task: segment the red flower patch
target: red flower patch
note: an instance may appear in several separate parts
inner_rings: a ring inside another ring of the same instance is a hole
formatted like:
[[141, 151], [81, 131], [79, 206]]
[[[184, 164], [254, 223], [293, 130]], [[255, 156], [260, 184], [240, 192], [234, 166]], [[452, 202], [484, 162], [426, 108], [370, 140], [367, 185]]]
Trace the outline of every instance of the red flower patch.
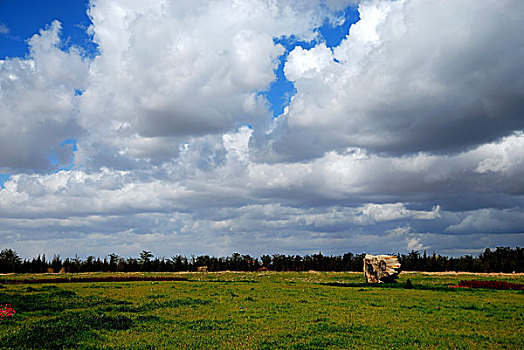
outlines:
[[11, 304], [8, 304], [4, 305], [0, 305], [0, 319], [4, 319], [4, 318], [13, 316], [17, 313], [16, 312], [11, 306]]
[[511, 283], [503, 281], [487, 281], [467, 280], [463, 280], [459, 282], [458, 286], [454, 286], [452, 287], [475, 288], [496, 289], [501, 290], [505, 290], [509, 289], [514, 290], [524, 290], [524, 285], [521, 284]]

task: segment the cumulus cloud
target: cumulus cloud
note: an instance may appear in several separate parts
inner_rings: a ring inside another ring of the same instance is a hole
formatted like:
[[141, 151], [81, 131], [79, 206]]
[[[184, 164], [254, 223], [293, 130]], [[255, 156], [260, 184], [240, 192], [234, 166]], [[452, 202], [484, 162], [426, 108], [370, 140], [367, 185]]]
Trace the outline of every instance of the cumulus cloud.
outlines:
[[327, 151], [348, 147], [362, 147], [374, 152], [394, 154], [406, 154], [423, 151], [439, 154], [461, 151], [508, 135], [523, 128], [524, 95], [523, 68], [524, 53], [516, 48], [522, 47], [524, 43], [522, 36], [518, 34], [523, 24], [524, 5], [520, 2], [485, 1], [480, 5], [474, 1], [461, 1], [453, 6], [441, 1], [424, 2], [416, 1], [362, 1], [359, 6], [361, 20], [352, 26], [345, 40], [331, 51], [322, 44], [307, 50], [298, 47], [290, 54], [284, 70], [287, 78], [294, 82], [297, 92], [286, 111], [277, 123], [274, 138], [268, 142], [267, 159], [298, 159], [321, 155]]
[[490, 208], [488, 209], [483, 209], [467, 212], [465, 216], [460, 223], [452, 225], [446, 228], [446, 232], [453, 233], [497, 233], [501, 232], [514, 233], [521, 233], [524, 226], [524, 215], [519, 208], [503, 209], [502, 210]]
[[[401, 202], [408, 201], [426, 203], [432, 207], [439, 204], [454, 210], [467, 210], [481, 206], [487, 207], [504, 203], [509, 206], [521, 205], [521, 198], [512, 196], [523, 192], [524, 186], [520, 179], [523, 169], [519, 160], [522, 155], [520, 145], [524, 139], [521, 134], [516, 134], [497, 142], [483, 145], [473, 150], [449, 156], [441, 156], [422, 153], [400, 157], [373, 154], [361, 149], [348, 149], [344, 152], [328, 152], [322, 157], [315, 160], [285, 164], [267, 164], [253, 163], [249, 169], [251, 182], [263, 193], [273, 195], [282, 191], [288, 191], [290, 195], [306, 198], [314, 196], [329, 200], [352, 200], [358, 203], [379, 201], [388, 202], [401, 197]], [[511, 157], [512, 161], [508, 160], [506, 169], [500, 169], [500, 172], [478, 173], [478, 165], [493, 157], [498, 158]]]
[[358, 218], [362, 222], [375, 222], [395, 220], [410, 218], [428, 220], [439, 218], [440, 207], [436, 206], [432, 211], [420, 211], [408, 210], [403, 203], [395, 203], [393, 204], [366, 204], [362, 209], [362, 215]]
[[60, 49], [60, 33], [61, 25], [57, 20], [28, 40], [29, 56], [25, 58], [10, 58], [0, 61], [0, 103], [2, 126], [0, 133], [0, 168], [3, 172], [18, 171], [44, 171], [52, 168], [48, 157], [60, 147], [60, 143], [69, 138], [75, 137], [83, 133], [75, 113], [78, 102], [74, 91], [83, 87], [87, 78], [88, 67], [77, 50], [73, 47], [67, 53]]
[[250, 124], [256, 127], [265, 125], [268, 114], [265, 101], [258, 97], [258, 92], [266, 89], [275, 78], [274, 70], [285, 49], [272, 39], [291, 35], [308, 41], [318, 35], [314, 30], [324, 18], [318, 11], [320, 7], [316, 2], [272, 1], [209, 1], [197, 3], [161, 1], [146, 5], [138, 2], [97, 0], [92, 2], [89, 11], [93, 23], [89, 29], [101, 53], [91, 63], [88, 85], [81, 100], [83, 126], [92, 134], [101, 135], [100, 140], [114, 147], [114, 152], [131, 157], [139, 157], [153, 161], [162, 161], [178, 155], [178, 148], [173, 143], [182, 143], [191, 138], [227, 132], [240, 123]]

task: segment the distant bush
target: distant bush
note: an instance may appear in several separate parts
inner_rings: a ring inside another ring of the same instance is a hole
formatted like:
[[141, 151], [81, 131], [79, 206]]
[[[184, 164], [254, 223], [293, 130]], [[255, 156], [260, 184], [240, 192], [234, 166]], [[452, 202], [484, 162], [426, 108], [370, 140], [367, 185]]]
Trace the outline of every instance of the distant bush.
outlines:
[[411, 281], [409, 280], [411, 279], [407, 279], [406, 283], [404, 287], [406, 289], [413, 289], [413, 286]]

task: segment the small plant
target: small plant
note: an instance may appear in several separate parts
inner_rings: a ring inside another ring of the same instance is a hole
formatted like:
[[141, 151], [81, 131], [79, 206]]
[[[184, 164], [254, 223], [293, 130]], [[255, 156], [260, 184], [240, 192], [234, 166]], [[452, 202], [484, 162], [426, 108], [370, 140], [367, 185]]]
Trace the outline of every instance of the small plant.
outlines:
[[409, 278], [406, 282], [405, 287], [404, 285], [404, 289], [413, 289], [413, 286], [411, 281], [410, 280]]
[[0, 318], [2, 319], [13, 316], [17, 313], [16, 312], [11, 306], [11, 304], [7, 304], [5, 305], [0, 305]]

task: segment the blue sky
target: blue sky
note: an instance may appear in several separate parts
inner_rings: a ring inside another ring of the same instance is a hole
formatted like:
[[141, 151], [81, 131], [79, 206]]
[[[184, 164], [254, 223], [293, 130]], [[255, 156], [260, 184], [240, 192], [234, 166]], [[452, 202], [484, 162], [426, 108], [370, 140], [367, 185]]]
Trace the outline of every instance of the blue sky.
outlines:
[[270, 103], [272, 112], [275, 117], [283, 113], [284, 109], [289, 103], [289, 101], [296, 91], [293, 83], [286, 79], [283, 69], [288, 55], [295, 47], [299, 46], [305, 49], [310, 49], [320, 42], [324, 42], [328, 48], [332, 48], [338, 46], [343, 38], [345, 38], [348, 34], [350, 26], [359, 20], [359, 14], [356, 6], [352, 5], [342, 11], [334, 13], [334, 17], [342, 19], [338, 22], [333, 24], [327, 17], [318, 29], [319, 39], [307, 42], [299, 40], [293, 37], [283, 37], [274, 39], [275, 43], [283, 45], [286, 51], [280, 58], [278, 67], [275, 72], [276, 74], [276, 80], [270, 84], [269, 90], [261, 94], [266, 97]]
[[47, 26], [54, 20], [58, 19], [62, 24], [62, 36], [64, 40], [63, 48], [66, 49], [72, 45], [82, 47], [88, 55], [93, 55], [96, 49], [86, 31], [91, 22], [86, 12], [88, 5], [88, 1], [74, 0], [69, 1], [65, 0], [41, 1], [33, 0], [4, 0], [0, 2], [0, 21], [4, 27], [8, 29], [8, 33], [0, 34], [0, 57], [22, 57], [28, 54], [28, 48], [26, 40]]
[[130, 2], [125, 0], [67, 1], [6, 1], [0, 2], [0, 243], [28, 258], [39, 254], [70, 256], [134, 255], [146, 248], [158, 256], [202, 254], [229, 255], [235, 251], [253, 255], [280, 253], [389, 253], [425, 250], [451, 255], [478, 254], [488, 247], [521, 245], [524, 241], [524, 107], [523, 82], [515, 77], [524, 76], [523, 48], [524, 3], [460, 0], [452, 8], [447, 1], [330, 0], [275, 2], [252, 0]]

